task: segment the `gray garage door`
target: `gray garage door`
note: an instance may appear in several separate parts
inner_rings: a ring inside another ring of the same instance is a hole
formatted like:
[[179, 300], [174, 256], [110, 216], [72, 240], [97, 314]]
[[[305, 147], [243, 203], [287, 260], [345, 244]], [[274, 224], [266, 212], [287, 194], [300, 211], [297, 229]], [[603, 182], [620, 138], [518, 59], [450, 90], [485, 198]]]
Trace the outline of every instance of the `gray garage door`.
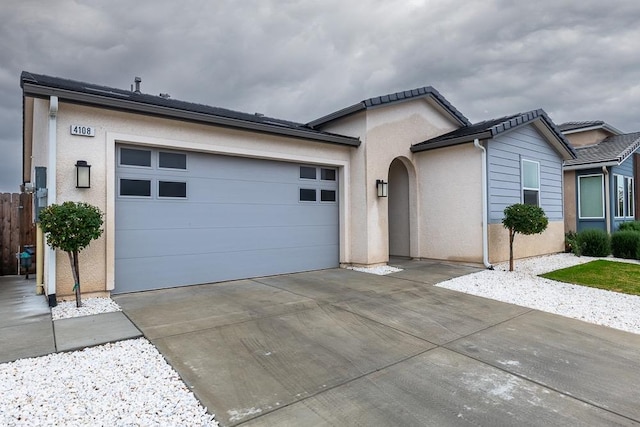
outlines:
[[339, 266], [339, 244], [338, 177], [336, 168], [246, 158], [136, 147], [119, 146], [117, 150], [116, 187], [116, 218], [115, 293], [138, 291], [335, 267]]

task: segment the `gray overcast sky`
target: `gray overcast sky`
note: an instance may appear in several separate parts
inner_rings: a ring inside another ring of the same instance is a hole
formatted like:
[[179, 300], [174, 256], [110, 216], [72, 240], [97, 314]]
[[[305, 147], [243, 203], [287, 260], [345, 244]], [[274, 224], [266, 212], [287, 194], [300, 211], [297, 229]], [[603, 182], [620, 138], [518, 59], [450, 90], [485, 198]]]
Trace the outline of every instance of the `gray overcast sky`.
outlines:
[[22, 104], [19, 77], [21, 70], [127, 89], [135, 76], [142, 76], [142, 92], [153, 94], [168, 92], [173, 98], [304, 122], [370, 97], [428, 85], [432, 85], [473, 122], [543, 107], [556, 123], [577, 120], [603, 120], [625, 132], [640, 131], [640, 3], [636, 0], [543, 0], [531, 1], [491, 0], [325, 0], [321, 1], [269, 0], [246, 1], [202, 0], [2, 0], [0, 14], [0, 192], [17, 192], [21, 177]]

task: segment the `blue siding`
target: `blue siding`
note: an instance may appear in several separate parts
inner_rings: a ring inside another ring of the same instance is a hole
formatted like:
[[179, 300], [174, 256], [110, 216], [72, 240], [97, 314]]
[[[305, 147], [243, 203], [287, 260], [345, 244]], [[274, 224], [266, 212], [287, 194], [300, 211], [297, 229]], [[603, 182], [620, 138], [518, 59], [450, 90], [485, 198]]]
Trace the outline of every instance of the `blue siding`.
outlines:
[[616, 194], [615, 181], [613, 177], [615, 175], [620, 175], [633, 178], [634, 177], [633, 162], [633, 155], [619, 165], [611, 168], [610, 193], [612, 211], [611, 212], [611, 229], [616, 230], [622, 222], [631, 221], [634, 219], [630, 218], [615, 218], [615, 204], [617, 203]]
[[521, 159], [540, 162], [540, 204], [551, 221], [558, 221], [563, 220], [563, 203], [562, 158], [555, 150], [532, 125], [527, 125], [490, 140], [487, 148], [488, 160], [489, 223], [498, 223], [502, 221], [504, 209], [508, 206], [517, 203], [522, 203], [521, 170]]

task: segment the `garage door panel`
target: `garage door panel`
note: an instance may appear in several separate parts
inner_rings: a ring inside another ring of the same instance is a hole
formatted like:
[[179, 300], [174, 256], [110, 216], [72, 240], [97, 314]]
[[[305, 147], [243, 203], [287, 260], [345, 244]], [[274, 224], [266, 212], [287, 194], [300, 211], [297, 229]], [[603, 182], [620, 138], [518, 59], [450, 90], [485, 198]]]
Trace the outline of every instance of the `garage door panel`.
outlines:
[[[133, 230], [119, 233], [115, 236], [121, 244], [117, 255], [118, 259], [162, 256], [198, 254], [206, 253], [213, 254], [230, 251], [246, 251], [256, 249], [260, 250], [290, 248], [302, 248], [310, 246], [334, 245], [339, 231], [337, 225], [318, 226], [310, 227], [263, 227], [187, 229], [162, 230], [151, 234], [146, 230]], [[143, 239], [145, 244], [139, 244]]]
[[[139, 168], [122, 165], [116, 169], [116, 180], [125, 179], [142, 179], [150, 181], [151, 193], [148, 197], [116, 196], [116, 274], [115, 293], [212, 282], [335, 267], [339, 266], [339, 228], [338, 183], [334, 178], [322, 181], [321, 167], [303, 166], [316, 169], [316, 179], [300, 179], [301, 164], [197, 153], [186, 153], [186, 170], [158, 169], [158, 161], [154, 160], [149, 168]], [[186, 197], [171, 198], [161, 197], [158, 186], [160, 181], [185, 182]], [[317, 195], [316, 201], [301, 201], [301, 189], [309, 189]], [[320, 201], [321, 189], [331, 190], [336, 199], [328, 202]], [[149, 148], [155, 160], [162, 150]]]
[[[244, 252], [240, 255], [232, 252], [222, 253], [213, 260], [206, 254], [191, 256], [174, 256], [119, 260], [120, 267], [116, 273], [117, 293], [156, 289], [237, 279], [241, 278], [273, 275], [335, 267], [338, 261], [336, 257], [338, 248], [334, 245], [303, 248], [289, 248]], [[320, 264], [316, 260], [327, 260]]]
[[319, 205], [309, 205], [302, 203], [295, 203], [287, 205], [262, 205], [250, 203], [221, 205], [213, 203], [165, 203], [149, 201], [145, 203], [125, 201], [120, 203], [116, 211], [118, 230], [181, 228], [206, 228], [213, 225], [226, 227], [241, 225], [254, 227], [265, 226], [294, 225], [298, 226], [338, 224], [338, 208], [336, 204]]

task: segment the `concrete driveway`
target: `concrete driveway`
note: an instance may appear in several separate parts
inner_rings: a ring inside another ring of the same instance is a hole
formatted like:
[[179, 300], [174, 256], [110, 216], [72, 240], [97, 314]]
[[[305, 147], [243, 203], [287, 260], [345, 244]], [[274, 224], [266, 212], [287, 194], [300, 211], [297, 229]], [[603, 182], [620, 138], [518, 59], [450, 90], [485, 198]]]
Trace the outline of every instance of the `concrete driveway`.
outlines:
[[432, 286], [432, 284], [477, 269], [443, 263], [406, 261], [404, 271], [386, 277], [336, 269], [114, 296], [128, 317], [152, 341], [222, 425], [265, 426], [321, 426], [528, 425], [639, 425], [640, 413], [640, 336]]

